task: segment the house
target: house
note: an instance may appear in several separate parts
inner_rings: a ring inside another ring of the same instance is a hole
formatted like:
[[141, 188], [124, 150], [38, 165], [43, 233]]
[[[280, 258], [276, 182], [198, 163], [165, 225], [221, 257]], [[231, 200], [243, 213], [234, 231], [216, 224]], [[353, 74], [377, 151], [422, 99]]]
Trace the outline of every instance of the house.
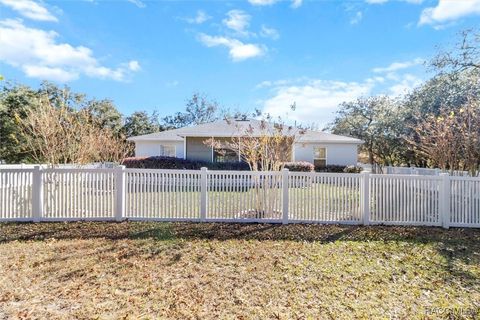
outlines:
[[[253, 131], [253, 135], [257, 132], [261, 132], [259, 120], [221, 120], [210, 123], [203, 124], [144, 135], [131, 137], [127, 140], [135, 142], [135, 156], [139, 157], [154, 156], [168, 156], [187, 159], [214, 162], [240, 161], [238, 154], [229, 150], [217, 150], [204, 142], [209, 139], [226, 140], [240, 136], [250, 127]], [[334, 165], [357, 165], [358, 146], [364, 142], [354, 138], [332, 134], [320, 131], [307, 130], [298, 140], [293, 147], [292, 157], [291, 161], [307, 161], [313, 163], [317, 166]]]

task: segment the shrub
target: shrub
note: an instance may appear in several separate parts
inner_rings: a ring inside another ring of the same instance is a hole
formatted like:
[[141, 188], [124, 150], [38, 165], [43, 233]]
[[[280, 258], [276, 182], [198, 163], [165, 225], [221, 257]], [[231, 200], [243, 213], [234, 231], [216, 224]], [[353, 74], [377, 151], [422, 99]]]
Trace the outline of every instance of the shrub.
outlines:
[[284, 163], [284, 168], [288, 169], [293, 172], [313, 172], [315, 169], [314, 165], [312, 163], [304, 161], [299, 161], [297, 162], [290, 162]]
[[327, 165], [325, 166], [315, 166], [315, 171], [317, 172], [336, 173], [342, 173], [346, 167], [347, 166], [341, 165]]
[[197, 170], [203, 167], [206, 167], [210, 170], [228, 170], [232, 171], [249, 170], [248, 164], [241, 162], [212, 163], [209, 162], [188, 160], [174, 157], [156, 156], [152, 156], [150, 157], [135, 157], [125, 158], [121, 163], [128, 168], [161, 169], [174, 169]]
[[348, 173], [361, 173], [363, 170], [363, 168], [358, 166], [356, 166], [350, 165], [352, 166], [346, 166], [343, 171], [343, 172]]
[[149, 157], [135, 157], [125, 158], [122, 163], [124, 165], [128, 168], [134, 168], [157, 169], [200, 169], [202, 164], [188, 160], [173, 157], [155, 156]]
[[323, 167], [316, 166], [315, 169], [316, 172], [337, 173], [360, 173], [362, 170], [362, 168], [357, 166], [332, 165], [329, 165], [325, 166], [321, 166]]
[[206, 167], [210, 170], [218, 170], [239, 171], [249, 171], [250, 169], [249, 165], [245, 162], [218, 162], [214, 163], [204, 163], [203, 167], [204, 166]]

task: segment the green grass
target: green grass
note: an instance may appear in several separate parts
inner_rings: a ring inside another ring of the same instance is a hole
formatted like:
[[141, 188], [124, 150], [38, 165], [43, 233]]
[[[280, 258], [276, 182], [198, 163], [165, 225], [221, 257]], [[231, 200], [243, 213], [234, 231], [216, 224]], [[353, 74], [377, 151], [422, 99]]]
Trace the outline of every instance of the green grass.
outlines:
[[32, 318], [69, 319], [73, 318], [126, 319], [218, 319], [309, 319], [376, 318], [383, 319], [440, 318], [445, 317], [472, 318], [480, 316], [480, 230], [424, 228], [327, 226], [313, 225], [146, 223], [83, 223], [0, 224], [0, 318]]

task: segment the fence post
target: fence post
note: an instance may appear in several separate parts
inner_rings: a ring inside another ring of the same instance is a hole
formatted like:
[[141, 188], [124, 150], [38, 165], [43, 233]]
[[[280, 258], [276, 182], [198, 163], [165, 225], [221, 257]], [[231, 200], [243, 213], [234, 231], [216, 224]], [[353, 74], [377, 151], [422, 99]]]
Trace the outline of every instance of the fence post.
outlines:
[[125, 202], [126, 198], [125, 185], [125, 165], [121, 165], [114, 168], [116, 182], [115, 205], [115, 221], [121, 221], [125, 216]]
[[361, 210], [362, 216], [362, 221], [364, 225], [369, 225], [370, 219], [370, 172], [366, 171], [365, 171], [361, 173], [362, 177], [362, 183], [361, 194], [362, 198], [361, 202], [362, 206]]
[[207, 211], [207, 182], [208, 170], [206, 167], [202, 167], [201, 170], [201, 194], [200, 219], [203, 223], [204, 222], [206, 221]]
[[440, 207], [439, 205], [440, 210], [439, 214], [442, 227], [448, 229], [450, 222], [450, 199], [451, 195], [450, 188], [450, 177], [448, 173], [440, 173], [441, 181], [441, 186], [439, 195]]
[[42, 171], [41, 166], [34, 166], [34, 170], [32, 174], [32, 216], [33, 222], [40, 222], [43, 216], [43, 175]]
[[284, 224], [288, 224], [288, 220], [289, 220], [288, 216], [289, 214], [288, 210], [289, 204], [289, 169], [283, 169], [282, 172], [282, 223]]

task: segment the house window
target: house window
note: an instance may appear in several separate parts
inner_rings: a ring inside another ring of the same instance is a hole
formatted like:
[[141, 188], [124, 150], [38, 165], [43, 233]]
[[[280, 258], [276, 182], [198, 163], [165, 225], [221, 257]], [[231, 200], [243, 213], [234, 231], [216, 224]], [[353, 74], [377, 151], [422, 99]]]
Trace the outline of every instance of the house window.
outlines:
[[230, 149], [226, 148], [218, 148], [214, 149], [213, 161], [216, 162], [238, 162], [239, 160], [238, 154], [234, 151]]
[[324, 147], [314, 147], [314, 163], [315, 167], [325, 167], [327, 163], [326, 161], [327, 155], [326, 148]]
[[175, 146], [164, 145], [160, 145], [160, 156], [175, 157]]

